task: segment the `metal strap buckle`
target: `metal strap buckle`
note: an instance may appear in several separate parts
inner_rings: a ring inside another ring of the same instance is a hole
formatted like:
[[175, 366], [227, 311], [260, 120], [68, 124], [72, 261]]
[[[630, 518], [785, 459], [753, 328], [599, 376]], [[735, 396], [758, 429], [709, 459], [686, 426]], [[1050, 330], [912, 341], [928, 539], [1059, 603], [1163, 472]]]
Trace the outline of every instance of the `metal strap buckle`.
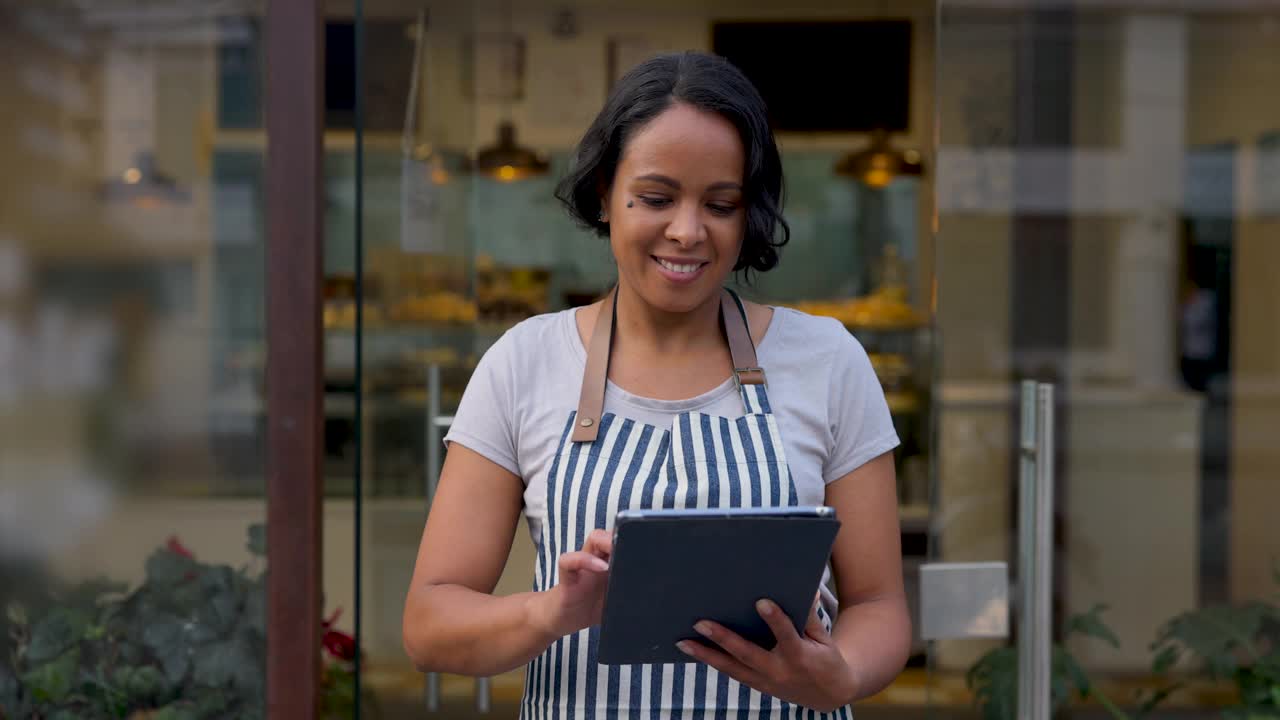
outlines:
[[[735, 383], [740, 390], [743, 384], [755, 384], [767, 386], [767, 377], [763, 368], [759, 367], [748, 367], [746, 368], [734, 368], [734, 375]], [[759, 375], [758, 381], [752, 378], [744, 381], [742, 375], [746, 373], [754, 373]]]

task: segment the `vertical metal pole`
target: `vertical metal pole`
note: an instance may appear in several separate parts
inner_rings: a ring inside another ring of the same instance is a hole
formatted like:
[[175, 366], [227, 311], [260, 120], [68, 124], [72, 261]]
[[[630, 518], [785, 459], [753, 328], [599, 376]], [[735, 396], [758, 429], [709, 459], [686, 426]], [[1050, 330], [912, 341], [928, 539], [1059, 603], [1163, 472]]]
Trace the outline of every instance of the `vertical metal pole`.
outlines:
[[426, 674], [426, 679], [424, 697], [427, 712], [434, 713], [440, 711], [440, 677], [438, 673], [431, 672]]
[[437, 420], [440, 416], [440, 367], [434, 363], [428, 366], [427, 385], [427, 426], [426, 430], [427, 446], [427, 461], [425, 495], [429, 505], [436, 489], [441, 459], [440, 454], [441, 441], [440, 430]]
[[[428, 508], [437, 486], [441, 439], [437, 419], [440, 414], [440, 370], [437, 364], [431, 363], [427, 370], [427, 397], [426, 438], [427, 448], [425, 497]], [[440, 705], [440, 677], [438, 673], [426, 672], [425, 697], [427, 712], [438, 712]]]
[[491, 711], [491, 679], [487, 677], [480, 677], [475, 680], [475, 699], [477, 713], [486, 714]]
[[1036, 680], [1031, 717], [1035, 720], [1049, 720], [1052, 676], [1052, 608], [1054, 493], [1054, 387], [1050, 384], [1040, 384], [1037, 390], [1037, 426], [1035, 516], [1036, 552], [1034, 574], [1034, 603], [1031, 614], [1035, 653]]
[[1035, 640], [1033, 611], [1036, 585], [1034, 580], [1036, 531], [1036, 517], [1037, 431], [1037, 382], [1025, 380], [1021, 386], [1021, 421], [1020, 444], [1018, 537], [1017, 547], [1018, 557], [1017, 574], [1018, 599], [1016, 616], [1017, 628], [1018, 683], [1017, 690], [1017, 717], [1024, 720], [1033, 716]]

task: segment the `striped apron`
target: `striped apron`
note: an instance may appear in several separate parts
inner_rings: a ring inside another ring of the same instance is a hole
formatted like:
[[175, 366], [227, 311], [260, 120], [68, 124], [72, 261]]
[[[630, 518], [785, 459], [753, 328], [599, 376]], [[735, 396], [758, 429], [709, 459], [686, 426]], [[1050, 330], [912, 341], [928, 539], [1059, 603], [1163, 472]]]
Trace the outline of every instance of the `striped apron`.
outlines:
[[[721, 314], [746, 415], [736, 420], [693, 412], [679, 415], [669, 430], [602, 413], [614, 314], [613, 293], [606, 299], [591, 340], [579, 409], [568, 417], [547, 481], [547, 512], [537, 544], [535, 591], [546, 591], [558, 583], [558, 556], [580, 549], [591, 529], [612, 529], [617, 512], [624, 509], [673, 508], [759, 507], [799, 504], [776, 420], [770, 409], [763, 371], [758, 366], [740, 302], [726, 290], [721, 303]], [[597, 663], [598, 625], [559, 639], [528, 665], [521, 720], [590, 720], [596, 718], [719, 720], [739, 719], [850, 720], [850, 708], [824, 714], [786, 703], [751, 689], [701, 663], [607, 666]], [[832, 614], [820, 606], [819, 615], [830, 632]], [[824, 590], [824, 600], [835, 600]]]

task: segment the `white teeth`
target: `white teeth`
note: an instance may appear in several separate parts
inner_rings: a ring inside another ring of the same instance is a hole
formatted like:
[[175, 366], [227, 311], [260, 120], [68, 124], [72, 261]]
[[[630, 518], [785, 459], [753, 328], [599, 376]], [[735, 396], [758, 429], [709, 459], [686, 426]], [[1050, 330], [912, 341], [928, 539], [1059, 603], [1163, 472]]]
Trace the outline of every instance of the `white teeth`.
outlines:
[[700, 264], [675, 264], [661, 259], [657, 259], [657, 262], [665, 268], [674, 272], [683, 273], [692, 273], [696, 271], [700, 268]]

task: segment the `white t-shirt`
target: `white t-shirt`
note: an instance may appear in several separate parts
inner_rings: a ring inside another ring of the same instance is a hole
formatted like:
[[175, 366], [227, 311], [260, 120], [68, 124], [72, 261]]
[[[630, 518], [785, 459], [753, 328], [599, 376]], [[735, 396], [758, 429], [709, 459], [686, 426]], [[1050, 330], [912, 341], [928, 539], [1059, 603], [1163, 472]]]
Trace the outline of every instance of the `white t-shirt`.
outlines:
[[[777, 308], [757, 351], [757, 361], [766, 372], [769, 402], [778, 423], [800, 505], [823, 505], [826, 484], [840, 478], [900, 443], [880, 385], [862, 345], [836, 320], [808, 315], [788, 308]], [[509, 330], [483, 355], [466, 389], [445, 443], [458, 442], [524, 479], [525, 514], [536, 542], [546, 513], [546, 480], [569, 416], [577, 408], [587, 353], [577, 329], [574, 309], [529, 318]], [[731, 377], [719, 386], [692, 399], [669, 401], [635, 396], [609, 381], [603, 411], [668, 430], [678, 414], [695, 411], [732, 418], [745, 414], [741, 398]]]

